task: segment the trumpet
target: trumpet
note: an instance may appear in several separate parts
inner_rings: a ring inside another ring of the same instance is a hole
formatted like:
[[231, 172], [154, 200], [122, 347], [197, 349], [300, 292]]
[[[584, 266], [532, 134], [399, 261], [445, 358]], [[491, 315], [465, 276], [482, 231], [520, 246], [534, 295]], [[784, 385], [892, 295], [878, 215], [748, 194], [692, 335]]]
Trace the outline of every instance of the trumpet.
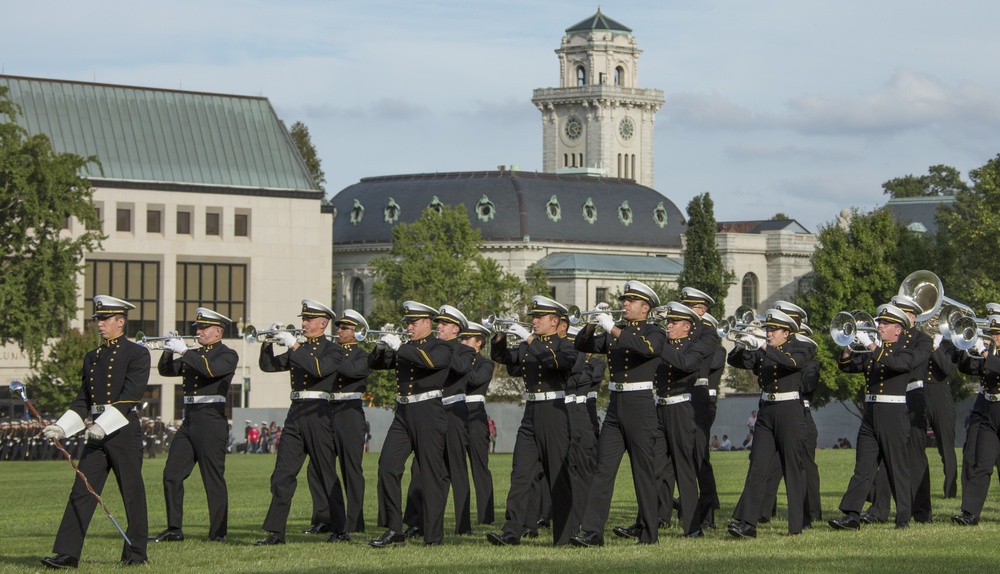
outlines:
[[944, 332], [946, 328], [942, 323], [941, 327], [942, 335], [949, 338], [957, 349], [965, 351], [972, 349], [975, 345], [977, 340], [982, 339], [988, 341], [992, 339], [991, 335], [983, 332], [981, 327], [988, 326], [990, 320], [986, 319], [982, 319], [967, 315], [956, 318], [954, 321], [949, 321], [948, 329], [949, 334], [945, 335]]
[[518, 325], [526, 329], [530, 332], [533, 330], [533, 324], [520, 321], [515, 317], [503, 318], [497, 317], [497, 313], [493, 312], [482, 318], [482, 325], [494, 333], [503, 333], [511, 337], [517, 338], [514, 334], [510, 332], [511, 325]]
[[258, 330], [252, 325], [247, 326], [244, 332], [244, 338], [246, 342], [251, 344], [259, 342], [264, 343], [276, 343], [274, 336], [282, 332], [287, 332], [297, 337], [302, 336], [304, 329], [297, 329], [289, 323], [285, 328], [279, 329]]
[[364, 327], [358, 326], [355, 331], [355, 336], [356, 340], [372, 343], [376, 342], [381, 336], [390, 334], [398, 336], [403, 341], [408, 341], [409, 333], [401, 327], [396, 327], [391, 324], [385, 324], [382, 330], [365, 329]]
[[859, 310], [849, 312], [840, 312], [835, 315], [830, 327], [830, 336], [838, 346], [850, 347], [851, 352], [864, 352], [868, 349], [861, 347], [857, 340], [857, 332], [878, 333], [874, 320], [870, 314]]
[[[198, 336], [179, 336], [176, 331], [170, 331], [167, 336], [157, 337], [147, 337], [142, 331], [138, 331], [135, 337], [138, 344], [143, 346], [150, 350], [162, 350], [165, 342], [171, 339], [180, 339], [184, 340], [191, 339], [197, 340]], [[195, 348], [199, 345], [188, 345], [188, 348]]]
[[578, 306], [574, 305], [569, 307], [569, 323], [572, 325], [577, 325], [584, 321], [584, 316], [587, 318], [585, 322], [588, 324], [592, 324], [596, 323], [596, 316], [600, 314], [609, 314], [616, 322], [621, 320], [623, 309], [604, 309], [600, 307], [590, 311], [582, 312]]

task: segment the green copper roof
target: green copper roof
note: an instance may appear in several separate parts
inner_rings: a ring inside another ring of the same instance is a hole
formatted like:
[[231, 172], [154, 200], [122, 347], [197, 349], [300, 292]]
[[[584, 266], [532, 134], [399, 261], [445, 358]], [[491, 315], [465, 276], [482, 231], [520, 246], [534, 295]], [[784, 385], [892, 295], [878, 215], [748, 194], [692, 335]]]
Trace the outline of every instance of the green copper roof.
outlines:
[[190, 92], [0, 75], [0, 85], [8, 86], [11, 99], [22, 106], [24, 115], [17, 119], [31, 134], [46, 133], [57, 151], [98, 157], [103, 168], [103, 175], [96, 171], [87, 175], [95, 179], [170, 183], [306, 191], [319, 191], [302, 162], [290, 137], [266, 98]]
[[631, 29], [616, 21], [607, 17], [598, 9], [597, 13], [565, 30], [568, 35], [576, 32], [603, 31], [609, 31], [617, 33], [632, 33]]

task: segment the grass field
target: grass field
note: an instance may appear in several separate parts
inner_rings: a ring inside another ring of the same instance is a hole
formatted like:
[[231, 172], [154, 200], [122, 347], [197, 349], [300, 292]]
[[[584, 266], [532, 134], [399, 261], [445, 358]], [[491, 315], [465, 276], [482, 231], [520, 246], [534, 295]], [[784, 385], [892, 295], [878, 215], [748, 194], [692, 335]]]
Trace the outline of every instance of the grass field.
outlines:
[[[296, 534], [308, 526], [311, 507], [303, 473], [288, 525], [288, 545], [273, 547], [254, 547], [252, 542], [265, 536], [260, 529], [270, 499], [268, 481], [274, 462], [274, 455], [233, 455], [228, 458], [227, 477], [230, 491], [229, 542], [223, 545], [203, 541], [207, 535], [207, 514], [204, 493], [197, 470], [187, 481], [185, 543], [150, 544], [150, 572], [258, 572], [291, 573], [340, 571], [505, 572], [746, 572], [757, 569], [772, 572], [990, 572], [1000, 564], [1000, 496], [995, 485], [983, 513], [987, 520], [975, 528], [960, 528], [947, 519], [959, 510], [960, 500], [943, 500], [940, 493], [941, 471], [937, 452], [930, 451], [935, 520], [931, 525], [914, 524], [909, 530], [895, 531], [891, 524], [868, 527], [859, 532], [837, 532], [822, 524], [798, 537], [785, 536], [784, 501], [779, 495], [779, 516], [769, 524], [760, 526], [757, 540], [733, 541], [723, 528], [740, 495], [748, 462], [744, 452], [713, 453], [723, 508], [717, 516], [720, 528], [697, 540], [682, 539], [677, 528], [661, 530], [659, 546], [639, 546], [611, 535], [610, 526], [630, 524], [636, 510], [627, 460], [621, 468], [608, 527], [607, 547], [597, 549], [553, 548], [546, 529], [538, 540], [525, 540], [520, 547], [494, 548], [485, 541], [484, 534], [498, 526], [476, 526], [475, 537], [446, 536], [444, 547], [427, 547], [414, 543], [402, 548], [374, 550], [365, 544], [384, 530], [375, 526], [376, 513], [375, 474], [378, 454], [365, 455], [367, 533], [354, 535], [351, 544], [326, 544], [325, 537]], [[49, 554], [74, 475], [67, 462], [0, 463], [6, 501], [0, 508], [0, 572], [30, 572], [43, 570], [38, 558]], [[81, 561], [79, 572], [104, 572], [117, 566], [123, 540], [100, 510], [94, 516]], [[825, 518], [841, 515], [836, 509], [852, 471], [854, 451], [818, 451]], [[144, 470], [148, 497], [150, 532], [155, 534], [166, 526], [160, 477], [165, 457], [145, 461]], [[510, 467], [510, 455], [493, 455], [491, 462], [497, 494], [497, 516], [502, 518]], [[125, 527], [125, 514], [118, 491], [111, 480], [104, 496], [113, 515]], [[455, 528], [450, 503], [445, 526], [448, 534]]]

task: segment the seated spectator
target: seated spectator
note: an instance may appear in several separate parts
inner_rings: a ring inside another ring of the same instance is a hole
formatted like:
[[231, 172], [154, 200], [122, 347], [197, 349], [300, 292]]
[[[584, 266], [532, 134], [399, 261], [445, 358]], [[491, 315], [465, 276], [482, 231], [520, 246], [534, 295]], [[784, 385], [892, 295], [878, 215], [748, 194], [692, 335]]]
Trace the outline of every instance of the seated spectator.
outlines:
[[718, 435], [713, 435], [711, 441], [710, 445], [710, 449], [714, 451], [720, 450], [721, 446], [721, 445], [717, 436]]
[[724, 434], [722, 443], [720, 445], [718, 450], [725, 451], [730, 451], [734, 449], [732, 443], [728, 437], [728, 435]]
[[752, 450], [753, 433], [747, 435], [746, 439], [743, 441], [742, 445], [741, 450]]

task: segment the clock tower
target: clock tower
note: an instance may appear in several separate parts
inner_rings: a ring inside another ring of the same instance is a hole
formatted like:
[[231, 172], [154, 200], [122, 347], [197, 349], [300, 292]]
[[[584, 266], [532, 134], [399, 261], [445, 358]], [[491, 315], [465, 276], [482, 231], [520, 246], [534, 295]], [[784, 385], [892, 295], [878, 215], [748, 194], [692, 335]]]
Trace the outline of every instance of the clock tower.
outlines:
[[558, 88], [542, 88], [534, 90], [532, 101], [542, 113], [543, 135], [543, 171], [559, 173], [586, 173], [631, 179], [650, 188], [653, 184], [653, 156], [655, 115], [664, 102], [662, 90], [637, 88], [637, 65], [640, 52], [629, 28], [604, 15], [598, 10], [596, 14], [567, 29], [560, 48], [555, 51], [560, 61], [560, 84]]

